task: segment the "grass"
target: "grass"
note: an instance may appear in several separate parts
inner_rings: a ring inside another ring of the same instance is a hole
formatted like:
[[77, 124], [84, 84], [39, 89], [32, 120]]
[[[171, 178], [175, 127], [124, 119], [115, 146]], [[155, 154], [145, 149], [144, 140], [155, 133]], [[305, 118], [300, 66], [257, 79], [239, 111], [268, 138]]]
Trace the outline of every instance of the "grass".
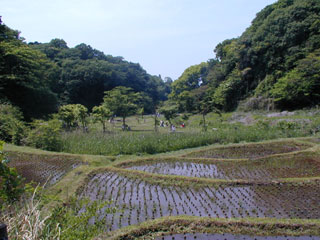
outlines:
[[30, 147], [24, 146], [17, 146], [10, 144], [5, 144], [4, 147], [4, 151], [7, 156], [10, 156], [10, 154], [19, 155], [21, 155], [21, 159], [22, 158], [26, 159], [26, 156], [29, 155], [39, 159], [40, 162], [41, 160], [41, 156], [54, 156], [73, 159], [80, 160], [93, 166], [104, 166], [109, 164], [117, 159], [113, 156], [101, 156], [97, 155], [81, 154], [73, 154], [61, 152], [57, 152], [47, 151]]
[[194, 130], [172, 133], [162, 132], [158, 133], [150, 132], [118, 132], [106, 134], [95, 132], [85, 133], [78, 131], [74, 132], [64, 133], [62, 137], [63, 141], [63, 152], [80, 154], [103, 155], [111, 155], [113, 156], [127, 154], [125, 155], [136, 154], [153, 154], [203, 146], [207, 146], [213, 144], [221, 144], [247, 142], [255, 142], [274, 139], [292, 137], [304, 137], [309, 135], [309, 132], [302, 130], [283, 131], [276, 128], [262, 129], [257, 126], [227, 126], [220, 130], [204, 132]]

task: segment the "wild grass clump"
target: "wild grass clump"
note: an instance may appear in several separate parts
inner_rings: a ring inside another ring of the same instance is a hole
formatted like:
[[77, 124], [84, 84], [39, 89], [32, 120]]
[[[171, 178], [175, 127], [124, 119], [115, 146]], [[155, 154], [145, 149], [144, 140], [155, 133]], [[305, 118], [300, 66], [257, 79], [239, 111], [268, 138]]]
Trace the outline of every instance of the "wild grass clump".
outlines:
[[63, 147], [64, 152], [83, 154], [111, 155], [132, 154], [152, 154], [209, 145], [218, 143], [220, 144], [246, 142], [254, 142], [279, 138], [296, 137], [301, 137], [310, 135], [310, 130], [293, 126], [286, 127], [286, 124], [273, 126], [264, 125], [260, 123], [252, 126], [245, 126], [241, 124], [221, 124], [218, 129], [205, 132], [197, 130], [184, 131], [172, 133], [158, 132], [117, 132], [106, 134], [95, 132], [84, 133], [80, 131], [70, 132], [65, 132], [62, 137]]
[[[78, 199], [74, 197], [70, 198], [67, 202], [61, 202], [51, 196], [46, 194], [37, 187], [31, 196], [27, 194], [18, 201], [1, 206], [0, 211], [0, 222], [6, 224], [8, 228], [8, 235], [9, 239], [37, 240], [44, 239], [61, 240], [65, 239], [72, 240], [84, 240], [89, 239], [101, 233], [106, 231], [106, 225], [104, 220], [98, 220], [95, 216], [103, 211], [106, 213], [113, 213], [117, 210], [115, 208], [107, 207], [112, 203], [105, 201], [93, 201], [91, 202], [87, 199]], [[51, 209], [46, 209], [46, 203], [56, 201], [55, 207]]]
[[[41, 210], [41, 199], [38, 198], [37, 193], [37, 187], [30, 198], [25, 196], [18, 201], [8, 204], [3, 205], [1, 209], [0, 221], [6, 224], [8, 228], [8, 235], [9, 239], [20, 239], [31, 240], [42, 239], [43, 236], [46, 229], [46, 222], [50, 217], [50, 213]], [[51, 233], [51, 238], [47, 239], [60, 239], [60, 231], [59, 224], [56, 224], [55, 227]]]

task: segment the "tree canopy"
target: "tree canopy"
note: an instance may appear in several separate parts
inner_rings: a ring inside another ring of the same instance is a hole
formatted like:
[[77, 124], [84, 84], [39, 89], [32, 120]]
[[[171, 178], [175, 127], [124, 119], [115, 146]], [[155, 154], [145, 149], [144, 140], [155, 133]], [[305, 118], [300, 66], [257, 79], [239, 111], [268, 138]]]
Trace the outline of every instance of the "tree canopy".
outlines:
[[[0, 24], [0, 101], [12, 103], [21, 109], [26, 119], [46, 117], [49, 114], [57, 111], [60, 105], [71, 104], [80, 104], [91, 110], [94, 106], [98, 106], [103, 102], [104, 92], [109, 91], [118, 86], [123, 86], [131, 88], [136, 92], [142, 92], [154, 102], [166, 100], [170, 90], [170, 83], [165, 83], [160, 77], [150, 75], [137, 63], [132, 63], [124, 60], [123, 57], [113, 57], [93, 48], [89, 45], [82, 43], [70, 49], [64, 39], [54, 39], [47, 43], [43, 43], [35, 42], [27, 44], [18, 31], [15, 31], [3, 24]], [[149, 108], [145, 111], [151, 111]]]
[[[274, 98], [278, 107], [284, 109], [288, 109], [297, 108], [319, 104], [319, 99], [315, 96], [315, 92], [312, 86], [316, 86], [315, 79], [319, 79], [317, 75], [316, 55], [320, 48], [320, 2], [316, 0], [280, 0], [277, 2], [268, 6], [258, 13], [249, 28], [238, 38], [226, 40], [216, 46], [214, 51], [216, 55], [216, 59], [209, 61], [208, 72], [206, 78], [211, 90], [213, 102], [221, 109], [227, 111], [235, 109], [239, 101], [251, 96], [262, 96]], [[294, 83], [298, 89], [297, 92], [289, 91], [289, 82]], [[296, 104], [297, 99], [301, 99], [303, 103]], [[307, 68], [307, 61], [311, 64]], [[289, 97], [292, 93], [295, 97]]]

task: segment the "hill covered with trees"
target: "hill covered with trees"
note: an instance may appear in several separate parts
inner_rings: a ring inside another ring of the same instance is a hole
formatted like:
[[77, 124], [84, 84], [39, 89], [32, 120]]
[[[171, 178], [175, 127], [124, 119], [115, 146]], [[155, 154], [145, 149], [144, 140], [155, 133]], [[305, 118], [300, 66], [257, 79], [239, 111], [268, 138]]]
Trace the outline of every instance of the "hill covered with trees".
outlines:
[[210, 103], [224, 111], [230, 111], [235, 109], [241, 100], [252, 98], [259, 98], [261, 102], [268, 99], [274, 102], [279, 109], [293, 109], [316, 106], [320, 101], [320, 0], [280, 0], [275, 3], [266, 7], [258, 13], [252, 23], [240, 37], [226, 40], [216, 46], [214, 50], [216, 57], [205, 63], [188, 68], [174, 84], [171, 99], [177, 102], [182, 109], [195, 109], [196, 106], [188, 106], [188, 103], [196, 103], [197, 93], [202, 88], [206, 88], [206, 97], [210, 99]]
[[133, 63], [126, 61], [121, 57], [113, 57], [95, 49], [88, 45], [82, 43], [73, 48], [69, 48], [64, 40], [60, 39], [54, 39], [47, 43], [40, 43], [36, 42], [27, 44], [17, 31], [11, 29], [2, 23], [0, 29], [0, 100], [3, 102], [9, 102], [19, 107], [23, 112], [26, 119], [43, 117], [50, 113], [57, 111], [58, 106], [66, 104], [81, 104], [90, 109], [100, 104], [103, 100], [104, 92], [119, 86], [131, 87], [136, 92], [141, 92], [148, 102], [149, 109], [146, 111], [152, 111], [151, 107], [155, 101], [166, 100], [167, 95], [170, 91], [170, 83], [165, 84], [160, 77], [150, 75], [137, 63]]

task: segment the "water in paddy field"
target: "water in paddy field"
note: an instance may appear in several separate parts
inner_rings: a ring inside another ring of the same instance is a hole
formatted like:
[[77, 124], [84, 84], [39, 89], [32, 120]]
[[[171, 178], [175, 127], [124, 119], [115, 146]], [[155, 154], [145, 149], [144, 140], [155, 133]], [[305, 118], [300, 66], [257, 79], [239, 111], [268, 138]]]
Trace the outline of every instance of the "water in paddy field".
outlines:
[[196, 233], [194, 234], [179, 234], [164, 236], [156, 238], [156, 240], [195, 240], [193, 239], [202, 240], [320, 240], [320, 236], [299, 236], [295, 237], [291, 236], [252, 236], [244, 235], [222, 234], [208, 234]]
[[[106, 220], [109, 230], [115, 230], [123, 227], [166, 216], [174, 216], [185, 215], [203, 217], [226, 218], [246, 218], [250, 217], [257, 218], [268, 218], [316, 219], [320, 219], [320, 190], [319, 192], [320, 183], [295, 185], [287, 185], [237, 186], [221, 186], [215, 187], [207, 186], [196, 189], [190, 188], [166, 187], [150, 184], [140, 179], [131, 179], [112, 172], [106, 172], [104, 173], [96, 174], [89, 182], [82, 193], [80, 197], [88, 197], [92, 200], [110, 200], [114, 203], [111, 207], [118, 206], [120, 211], [115, 214], [101, 214]], [[309, 239], [307, 238], [297, 238], [300, 239]]]

